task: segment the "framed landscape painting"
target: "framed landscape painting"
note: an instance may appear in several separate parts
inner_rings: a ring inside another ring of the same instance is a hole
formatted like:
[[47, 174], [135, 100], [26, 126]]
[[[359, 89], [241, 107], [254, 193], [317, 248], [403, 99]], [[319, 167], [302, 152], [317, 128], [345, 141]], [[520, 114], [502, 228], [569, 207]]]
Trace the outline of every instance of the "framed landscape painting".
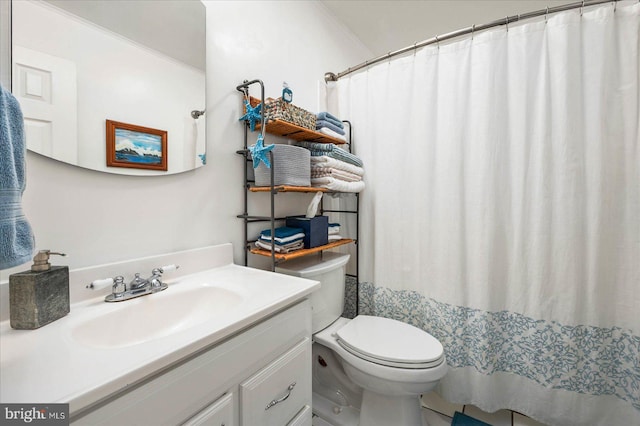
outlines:
[[168, 160], [167, 143], [167, 131], [149, 128], [110, 120], [106, 120], [106, 155], [108, 167], [120, 167], [167, 171]]

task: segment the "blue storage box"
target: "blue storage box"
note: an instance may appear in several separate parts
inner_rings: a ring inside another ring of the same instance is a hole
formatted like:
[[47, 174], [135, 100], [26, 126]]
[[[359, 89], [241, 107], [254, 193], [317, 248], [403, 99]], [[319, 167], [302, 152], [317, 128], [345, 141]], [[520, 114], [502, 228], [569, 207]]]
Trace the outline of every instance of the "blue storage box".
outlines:
[[293, 227], [302, 228], [305, 234], [304, 241], [304, 248], [306, 249], [328, 244], [328, 216], [318, 216], [311, 218], [307, 218], [304, 216], [291, 216], [286, 218], [286, 226]]

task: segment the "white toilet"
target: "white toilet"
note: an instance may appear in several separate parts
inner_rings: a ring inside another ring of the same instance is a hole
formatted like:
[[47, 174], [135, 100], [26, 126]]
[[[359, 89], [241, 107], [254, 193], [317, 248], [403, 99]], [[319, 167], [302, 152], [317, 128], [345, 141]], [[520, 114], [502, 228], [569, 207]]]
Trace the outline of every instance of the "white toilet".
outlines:
[[387, 318], [360, 315], [351, 320], [341, 317], [344, 303], [345, 269], [350, 255], [325, 252], [319, 257], [307, 257], [289, 261], [277, 268], [276, 272], [317, 280], [322, 284], [322, 288], [311, 295], [313, 314], [313, 411], [320, 419], [313, 424], [333, 426], [408, 426], [425, 425], [422, 415], [420, 395], [433, 389], [447, 371], [443, 348], [440, 342], [428, 333], [411, 325]]

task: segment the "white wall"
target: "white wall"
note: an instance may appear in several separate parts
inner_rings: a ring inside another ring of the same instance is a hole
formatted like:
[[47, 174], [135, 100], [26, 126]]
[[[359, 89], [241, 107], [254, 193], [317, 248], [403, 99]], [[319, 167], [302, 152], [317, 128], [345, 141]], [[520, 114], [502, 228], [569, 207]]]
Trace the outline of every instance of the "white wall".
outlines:
[[[245, 79], [259, 78], [265, 81], [268, 96], [278, 96], [284, 79], [294, 89], [294, 103], [309, 109], [316, 108], [317, 81], [322, 80], [325, 71], [341, 70], [372, 55], [324, 10], [318, 2], [280, 1], [212, 1], [207, 4], [207, 165], [194, 171], [163, 177], [135, 177], [106, 174], [74, 167], [31, 153], [27, 156], [27, 186], [22, 205], [35, 233], [37, 247], [66, 252], [67, 258], [54, 258], [54, 264], [66, 264], [75, 268], [227, 242], [234, 243], [234, 256], [237, 263], [243, 261], [242, 221], [235, 216], [242, 211], [243, 182], [242, 175], [243, 160], [235, 151], [242, 148], [241, 95], [234, 88]], [[2, 280], [7, 280], [8, 274], [28, 267], [24, 266], [0, 272]]]
[[[234, 152], [242, 146], [242, 126], [237, 120], [240, 115], [241, 98], [235, 87], [245, 79], [260, 78], [265, 82], [268, 96], [279, 96], [283, 79], [294, 89], [294, 103], [311, 110], [316, 109], [317, 85], [326, 71], [338, 72], [374, 56], [316, 1], [207, 1], [207, 166], [191, 172], [165, 177], [132, 177], [104, 174], [70, 166], [30, 153], [27, 158], [27, 187], [23, 200], [23, 206], [36, 234], [37, 247], [67, 252], [69, 257], [54, 262], [75, 268], [227, 242], [233, 242], [235, 262], [242, 263], [242, 221], [235, 216], [242, 211], [242, 158]], [[457, 14], [440, 17], [453, 31], [464, 26]], [[9, 273], [25, 269], [26, 265], [0, 272], [0, 280], [6, 280]], [[462, 9], [474, 0], [455, 2]], [[508, 8], [520, 2], [511, 0], [502, 2]], [[496, 20], [505, 15], [504, 11], [495, 9]], [[257, 195], [258, 203], [267, 200]], [[432, 33], [425, 27], [425, 36]]]

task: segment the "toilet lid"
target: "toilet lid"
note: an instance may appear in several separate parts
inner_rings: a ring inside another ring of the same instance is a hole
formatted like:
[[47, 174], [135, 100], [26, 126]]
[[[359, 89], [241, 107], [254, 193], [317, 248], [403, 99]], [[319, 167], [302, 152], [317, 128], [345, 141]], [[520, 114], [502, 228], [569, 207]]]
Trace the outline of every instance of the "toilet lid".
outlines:
[[392, 319], [361, 315], [355, 318], [336, 332], [338, 343], [344, 348], [358, 357], [383, 365], [404, 368], [432, 368], [442, 363], [444, 351], [441, 343], [435, 338], [426, 332], [411, 325]]

